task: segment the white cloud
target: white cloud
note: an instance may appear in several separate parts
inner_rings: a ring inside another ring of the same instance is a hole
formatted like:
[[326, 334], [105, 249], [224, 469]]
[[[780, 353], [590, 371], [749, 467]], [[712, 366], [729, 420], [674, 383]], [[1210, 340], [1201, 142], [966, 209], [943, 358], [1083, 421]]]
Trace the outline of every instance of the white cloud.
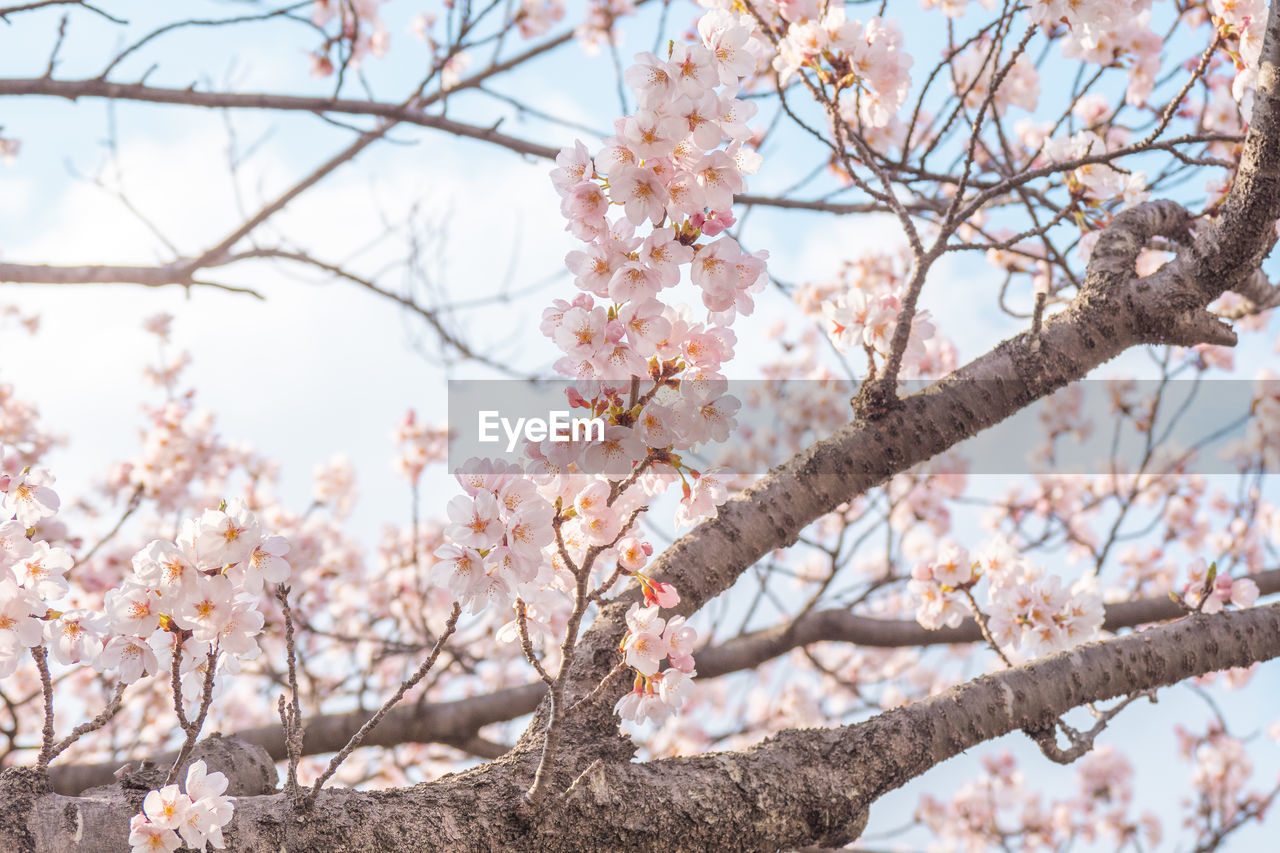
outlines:
[[[203, 405], [217, 411], [223, 432], [281, 460], [287, 497], [299, 505], [307, 499], [311, 467], [341, 449], [351, 452], [363, 482], [364, 508], [355, 523], [369, 538], [383, 520], [402, 520], [407, 514], [407, 488], [389, 472], [390, 430], [407, 406], [429, 419], [444, 420], [444, 373], [411, 348], [403, 310], [347, 284], [311, 283], [325, 276], [276, 264], [257, 262], [207, 274], [215, 280], [252, 286], [268, 296], [266, 302], [200, 288], [187, 297], [179, 288], [146, 289], [136, 286], [14, 287], [25, 312], [41, 312], [44, 327], [36, 339], [10, 333], [0, 337], [0, 378], [40, 405], [46, 421], [70, 436], [73, 445], [56, 457], [61, 481], [82, 489], [111, 461], [133, 453], [140, 400], [156, 401], [156, 391], [141, 386], [140, 370], [154, 355], [154, 340], [139, 332], [143, 318], [164, 310], [175, 315], [174, 342], [194, 353], [190, 375]], [[560, 266], [565, 248], [557, 206], [542, 162], [531, 166], [505, 151], [477, 157], [473, 147], [430, 136], [426, 145], [371, 151], [289, 206], [269, 228], [327, 259], [339, 261], [383, 232], [383, 215], [394, 221], [421, 199], [448, 218], [447, 285], [470, 297], [495, 288], [514, 262], [522, 284]], [[131, 197], [187, 253], [208, 245], [238, 222], [218, 134], [203, 126], [178, 142], [137, 141], [120, 152]], [[88, 262], [144, 263], [164, 257], [161, 245], [106, 193], [80, 183], [44, 203], [57, 227], [33, 240], [6, 247], [9, 260], [65, 264]], [[291, 161], [282, 143], [264, 150], [248, 182], [276, 192], [309, 166]], [[360, 257], [362, 271], [396, 262], [404, 251], [392, 241]], [[509, 309], [499, 307], [492, 328], [509, 335]], [[423, 510], [431, 512], [450, 495], [430, 495]], [[533, 330], [529, 346], [544, 346]]]
[[28, 178], [18, 175], [6, 175], [0, 166], [0, 220], [7, 218], [17, 217], [30, 208], [34, 194], [34, 183]]

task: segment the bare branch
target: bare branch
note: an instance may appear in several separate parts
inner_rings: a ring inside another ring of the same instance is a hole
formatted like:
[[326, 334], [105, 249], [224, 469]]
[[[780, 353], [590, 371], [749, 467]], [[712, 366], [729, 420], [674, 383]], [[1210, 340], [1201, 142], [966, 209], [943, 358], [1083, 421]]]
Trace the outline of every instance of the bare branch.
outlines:
[[111, 15], [98, 7], [83, 0], [35, 0], [35, 2], [0, 8], [0, 19], [8, 24], [8, 17], [19, 13], [57, 6], [74, 6], [86, 9], [113, 23], [124, 25], [129, 23], [125, 20]]

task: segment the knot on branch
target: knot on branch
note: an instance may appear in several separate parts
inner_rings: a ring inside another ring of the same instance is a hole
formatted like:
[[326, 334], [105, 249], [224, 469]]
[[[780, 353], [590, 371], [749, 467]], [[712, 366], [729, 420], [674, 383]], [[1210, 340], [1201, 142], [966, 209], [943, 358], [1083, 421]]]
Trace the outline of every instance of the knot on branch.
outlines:
[[[276, 790], [277, 774], [273, 760], [263, 747], [234, 737], [226, 737], [215, 733], [196, 744], [189, 755], [178, 768], [178, 779], [184, 779], [190, 764], [203, 759], [209, 772], [221, 772], [228, 778], [226, 794], [230, 796], [253, 796], [272, 793]], [[164, 785], [169, 769], [150, 760], [144, 760], [137, 764], [126, 764], [116, 771], [116, 783], [109, 785], [92, 787], [82, 792], [80, 796], [109, 795], [117, 790], [152, 790]]]
[[[1091, 703], [1088, 707], [1097, 721], [1089, 731], [1080, 731], [1069, 725], [1060, 716], [1051, 722], [1030, 724], [1022, 728], [1023, 732], [1035, 742], [1045, 757], [1056, 763], [1067, 764], [1074, 762], [1091, 750], [1098, 735], [1107, 728], [1108, 724], [1129, 705], [1144, 697], [1154, 704], [1156, 700], [1155, 691], [1150, 689], [1129, 694], [1109, 710], [1099, 711]], [[1071, 745], [1065, 749], [1059, 747], [1057, 741], [1057, 730], [1063, 731]]]
[[879, 420], [903, 405], [902, 401], [897, 394], [896, 383], [892, 377], [876, 378], [872, 377], [864, 381], [850, 403], [856, 418], [866, 421]]
[[[228, 783], [226, 794], [230, 796], [252, 796], [272, 793], [276, 790], [277, 774], [274, 762], [267, 750], [261, 746], [235, 737], [226, 737], [216, 733], [199, 742], [193, 750], [188, 763], [203, 759], [209, 771], [220, 771], [227, 777]], [[181, 770], [185, 775], [185, 767]]]
[[1205, 307], [1213, 295], [1196, 277], [1197, 264], [1189, 263], [1183, 254], [1151, 275], [1140, 279], [1135, 272], [1138, 253], [1157, 237], [1163, 237], [1184, 246], [1194, 257], [1197, 248], [1189, 230], [1190, 216], [1182, 206], [1172, 201], [1161, 200], [1142, 204], [1118, 213], [1101, 234], [1092, 254], [1081, 290], [1081, 302], [1094, 311], [1113, 316], [1118, 311], [1127, 317], [1139, 340], [1145, 343], [1191, 347], [1202, 344], [1234, 346], [1238, 340], [1230, 325]]
[[1082, 291], [1087, 294], [1104, 294], [1117, 292], [1120, 286], [1134, 277], [1138, 254], [1153, 237], [1162, 236], [1181, 244], [1190, 244], [1189, 215], [1181, 205], [1168, 200], [1159, 200], [1141, 204], [1118, 213], [1102, 232], [1092, 253]]
[[[1066, 765], [1078, 760], [1092, 748], [1095, 733], [1080, 733], [1065, 725], [1060, 719], [1054, 723], [1039, 725], [1029, 725], [1023, 728], [1023, 732], [1036, 744], [1044, 756], [1055, 763]], [[1071, 745], [1068, 749], [1061, 748], [1057, 742], [1057, 726], [1061, 726], [1067, 735]]]

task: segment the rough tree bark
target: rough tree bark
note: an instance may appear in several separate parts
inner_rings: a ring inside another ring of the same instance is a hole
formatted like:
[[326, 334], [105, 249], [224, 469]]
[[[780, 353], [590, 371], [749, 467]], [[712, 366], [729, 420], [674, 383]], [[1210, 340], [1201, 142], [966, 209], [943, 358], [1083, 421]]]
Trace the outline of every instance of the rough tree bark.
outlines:
[[[635, 764], [631, 743], [619, 735], [611, 707], [625, 685], [599, 691], [568, 715], [549, 795], [536, 811], [522, 805], [538, 759], [547, 710], [543, 703], [516, 749], [485, 766], [411, 788], [364, 793], [327, 789], [309, 812], [297, 812], [284, 793], [240, 797], [226, 834], [233, 850], [413, 850], [772, 849], [847, 842], [857, 836], [875, 799], [967, 747], [1018, 729], [1037, 730], [1072, 707], [1280, 656], [1280, 604], [1182, 621], [1080, 648], [973, 682], [850, 727], [785, 732], [749, 750]], [[792, 544], [804, 526], [841, 503], [1005, 418], [1137, 344], [1233, 344], [1234, 333], [1204, 307], [1227, 289], [1244, 287], [1275, 243], [1280, 205], [1280, 12], [1272, 5], [1261, 59], [1256, 102], [1236, 181], [1215, 222], [1191, 239], [1186, 211], [1168, 201], [1142, 205], [1117, 216], [1100, 239], [1078, 298], [1036, 334], [1022, 333], [876, 419], [855, 422], [779, 467], [667, 550], [655, 565], [656, 576], [676, 582], [683, 596], [678, 612], [688, 615], [733, 584], [739, 575], [771, 550]], [[127, 826], [143, 792], [126, 786], [80, 798], [56, 794], [30, 769], [10, 769], [0, 776], [0, 850], [126, 851]], [[629, 596], [606, 606], [582, 639], [568, 689], [569, 700], [588, 694], [613, 667]], [[1134, 277], [1137, 250], [1157, 234], [1180, 243], [1178, 257], [1147, 278]]]
[[[653, 850], [676, 849], [759, 850], [845, 843], [857, 837], [875, 800], [940, 762], [982, 742], [1019, 729], [1041, 727], [1080, 704], [1173, 684], [1200, 674], [1280, 656], [1280, 604], [1209, 616], [1199, 615], [1139, 633], [1070, 650], [1019, 668], [987, 676], [857, 725], [784, 732], [748, 750], [640, 763], [596, 761], [534, 814], [519, 807], [538, 756], [523, 750], [471, 771], [410, 788], [366, 793], [327, 789], [310, 812], [295, 813], [286, 794], [238, 797], [232, 823], [224, 829], [230, 849], [243, 851], [488, 850]], [[85, 798], [46, 793], [44, 780], [28, 768], [7, 770], [0, 780], [0, 850], [101, 851], [127, 850], [128, 819], [138, 808], [147, 788], [124, 787]], [[595, 734], [607, 739], [615, 728], [606, 723]]]
[[[713, 678], [757, 667], [794, 649], [821, 642], [838, 642], [876, 648], [920, 647], [982, 642], [980, 629], [971, 618], [955, 628], [928, 631], [913, 620], [892, 620], [861, 616], [842, 609], [815, 610], [788, 624], [750, 632], [719, 645], [703, 647], [696, 652], [698, 678]], [[463, 699], [393, 708], [363, 743], [372, 746], [390, 746], [402, 743], [436, 743], [455, 746], [478, 755], [495, 758], [507, 751], [501, 747], [492, 755], [493, 744], [477, 742], [480, 729], [491, 724], [516, 719], [536, 710], [546, 690], [541, 681]], [[372, 709], [307, 718], [302, 755], [338, 752], [373, 715]], [[1179, 618], [1184, 610], [1164, 596], [1116, 603], [1106, 606], [1103, 630], [1109, 632]], [[117, 762], [57, 765], [50, 768], [51, 789], [72, 796], [92, 787], [112, 784], [121, 765]], [[287, 759], [285, 736], [279, 724], [236, 731], [233, 736], [249, 745], [261, 747], [273, 761]], [[1263, 596], [1280, 592], [1280, 569], [1251, 575]], [[152, 755], [154, 764], [168, 766], [178, 756], [176, 750]]]

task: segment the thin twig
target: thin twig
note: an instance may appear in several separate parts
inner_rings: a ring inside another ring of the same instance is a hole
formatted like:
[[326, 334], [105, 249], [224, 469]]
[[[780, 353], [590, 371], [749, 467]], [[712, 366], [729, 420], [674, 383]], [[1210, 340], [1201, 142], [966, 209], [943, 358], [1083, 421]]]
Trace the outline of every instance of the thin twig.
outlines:
[[117, 534], [125, 523], [139, 507], [145, 489], [143, 485], [139, 484], [135, 488], [129, 499], [124, 512], [110, 531], [97, 541], [84, 556], [76, 559], [71, 568], [73, 569], [91, 560], [99, 550]]
[[172, 671], [174, 675], [173, 683], [175, 688], [174, 704], [179, 713], [179, 719], [186, 734], [184, 741], [167, 775], [165, 785], [173, 784], [176, 780], [181, 766], [188, 758], [199, 736], [211, 705], [219, 646], [215, 644], [208, 652], [199, 708], [195, 720], [188, 720], [182, 707], [182, 700], [180, 678], [181, 645], [175, 648], [174, 653], [175, 664]]
[[31, 647], [31, 655], [39, 672], [43, 699], [43, 706], [42, 746], [37, 762], [37, 767], [45, 770], [53, 755], [54, 745], [54, 722], [53, 689], [48, 663], [46, 649], [41, 645]]
[[624, 662], [618, 662], [593, 690], [587, 694], [572, 705], [569, 710], [571, 712], [583, 705], [593, 700], [605, 690], [609, 685], [611, 681], [621, 673], [629, 669], [629, 666]]
[[462, 611], [460, 604], [455, 602], [452, 612], [445, 627], [427, 659], [410, 678], [403, 681], [395, 694], [352, 736], [348, 742], [330, 762], [323, 774], [316, 780], [306, 800], [306, 807], [313, 806], [325, 782], [332, 777], [342, 763], [363, 741], [389, 711], [431, 670], [449, 637], [453, 634]]
[[526, 658], [532, 665], [539, 676], [549, 686], [553, 684], [553, 679], [546, 671], [534, 651], [528, 629], [525, 602], [518, 597], [514, 606], [521, 642], [521, 646]]
[[291, 588], [281, 585], [277, 594], [281, 602], [285, 627], [288, 680], [291, 696], [288, 706], [283, 695], [279, 696], [279, 710], [284, 731], [288, 760], [286, 792], [292, 796], [296, 807], [300, 802], [297, 780], [297, 771], [303, 744], [303, 735], [296, 662], [296, 646], [294, 626], [288, 596]]
[[1046, 758], [1058, 764], [1069, 764], [1081, 757], [1091, 749], [1095, 739], [1106, 728], [1110, 721], [1132, 702], [1145, 697], [1155, 702], [1155, 690], [1147, 690], [1126, 697], [1114, 707], [1105, 712], [1094, 712], [1098, 721], [1088, 732], [1081, 732], [1068, 725], [1060, 718], [1055, 721], [1057, 728], [1061, 729], [1071, 742], [1071, 746], [1065, 750], [1057, 745], [1055, 728], [1053, 724], [1038, 728], [1028, 727], [1023, 730], [1037, 745]]
[[123, 695], [128, 686], [124, 681], [118, 682], [111, 698], [105, 708], [94, 718], [76, 727], [52, 749], [49, 759], [51, 761], [82, 737], [103, 727], [117, 714], [121, 707]]
[[970, 588], [961, 586], [960, 590], [966, 597], [974, 614], [975, 621], [984, 639], [1009, 669], [1015, 666], [994, 639], [988, 627], [986, 618], [977, 603]]

